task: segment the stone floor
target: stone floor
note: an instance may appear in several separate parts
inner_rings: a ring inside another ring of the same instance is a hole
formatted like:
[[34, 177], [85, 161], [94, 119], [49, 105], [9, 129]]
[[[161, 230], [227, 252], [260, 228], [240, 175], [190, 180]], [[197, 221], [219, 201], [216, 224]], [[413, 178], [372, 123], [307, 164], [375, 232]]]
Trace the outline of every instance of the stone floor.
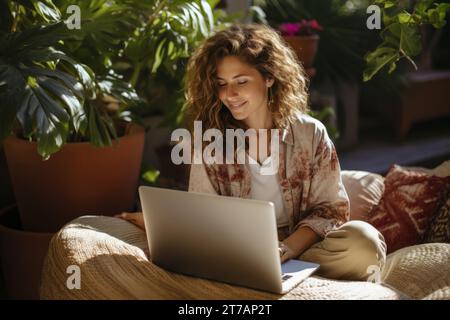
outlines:
[[395, 140], [393, 130], [389, 127], [381, 122], [376, 120], [362, 119], [359, 132], [359, 140], [358, 144], [349, 149], [341, 150], [338, 149], [338, 155], [342, 170], [362, 170], [384, 174], [387, 172], [392, 164], [398, 164], [408, 166], [418, 166], [433, 167], [447, 160], [450, 160], [450, 118], [444, 118], [414, 125], [404, 140], [400, 141]]

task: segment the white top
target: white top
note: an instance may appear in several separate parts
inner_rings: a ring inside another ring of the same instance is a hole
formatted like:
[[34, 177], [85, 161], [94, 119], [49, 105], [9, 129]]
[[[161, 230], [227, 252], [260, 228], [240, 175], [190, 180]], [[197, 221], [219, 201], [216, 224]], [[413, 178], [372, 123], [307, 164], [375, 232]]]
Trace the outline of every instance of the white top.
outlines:
[[[285, 209], [282, 197], [282, 192], [278, 177], [278, 172], [272, 170], [270, 171], [266, 170], [271, 166], [272, 157], [267, 157], [261, 165], [255, 160], [246, 162], [251, 175], [251, 198], [258, 200], [269, 201], [274, 204], [277, 223], [277, 228], [289, 225], [288, 215]], [[249, 155], [246, 156], [251, 159]]]

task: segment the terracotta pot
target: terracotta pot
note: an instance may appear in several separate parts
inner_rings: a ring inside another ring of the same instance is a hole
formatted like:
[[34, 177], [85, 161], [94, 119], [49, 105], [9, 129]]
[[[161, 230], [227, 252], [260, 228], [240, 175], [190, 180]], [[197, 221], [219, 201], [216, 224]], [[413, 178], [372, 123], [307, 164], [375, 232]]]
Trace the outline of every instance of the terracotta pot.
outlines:
[[111, 215], [124, 211], [134, 210], [140, 173], [144, 140], [144, 129], [140, 126], [134, 124], [127, 127], [126, 133], [113, 147], [103, 148], [96, 148], [87, 142], [66, 144], [60, 151], [52, 155], [49, 160], [43, 161], [37, 151], [36, 143], [12, 137], [6, 138], [4, 145], [11, 178], [24, 230], [46, 232], [55, 232], [68, 222], [79, 216], [88, 214], [105, 215]]
[[320, 39], [319, 35], [311, 35], [309, 36], [284, 36], [285, 41], [291, 46], [296, 53], [299, 59], [302, 63], [305, 69], [312, 67], [317, 52], [318, 44]]
[[3, 146], [3, 144], [0, 144], [0, 186], [1, 190], [0, 195], [0, 208], [10, 205], [14, 204], [15, 202], [14, 194], [12, 189], [11, 180], [9, 174], [8, 167], [6, 162], [6, 158]]
[[39, 292], [43, 262], [47, 253], [49, 242], [54, 233], [43, 233], [29, 232], [21, 230], [19, 216], [16, 205], [0, 210], [0, 251], [2, 267], [8, 298], [17, 299], [39, 299]]

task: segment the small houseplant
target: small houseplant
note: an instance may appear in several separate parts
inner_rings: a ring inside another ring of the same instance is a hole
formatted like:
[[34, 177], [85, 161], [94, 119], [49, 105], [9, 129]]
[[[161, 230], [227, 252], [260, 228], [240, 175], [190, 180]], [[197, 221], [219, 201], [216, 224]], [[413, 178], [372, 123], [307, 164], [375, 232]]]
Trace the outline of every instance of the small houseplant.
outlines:
[[[320, 37], [319, 46], [314, 61], [314, 76], [310, 83], [310, 93], [318, 93], [311, 100], [311, 107], [320, 111], [325, 105], [331, 105], [335, 110], [336, 117], [335, 121], [341, 134], [337, 142], [338, 147], [354, 144], [356, 139], [354, 132], [358, 125], [351, 115], [358, 100], [358, 83], [360, 82], [364, 64], [363, 58], [371, 38], [369, 29], [360, 27], [367, 17], [366, 8], [363, 2], [340, 0], [324, 0], [318, 1], [310, 0], [292, 1], [270, 0], [258, 0], [263, 2], [263, 7], [267, 15], [267, 19], [272, 26], [277, 27], [283, 22], [316, 19], [324, 29], [319, 31]], [[321, 105], [328, 100], [332, 103]], [[340, 113], [343, 109], [351, 111]], [[326, 100], [321, 99], [322, 95]]]
[[294, 50], [305, 68], [308, 69], [312, 67], [316, 55], [320, 36], [319, 38], [318, 32], [324, 29], [319, 25], [315, 19], [309, 20], [303, 19], [299, 22], [289, 23], [283, 23], [279, 25], [279, 30], [286, 41]]
[[[387, 68], [389, 75], [397, 68], [397, 64], [400, 60], [405, 59], [418, 71], [418, 67], [413, 59], [417, 56], [424, 50], [422, 32], [421, 28], [432, 25], [435, 29], [440, 29], [446, 25], [447, 12], [450, 8], [450, 3], [441, 2], [432, 0], [420, 0], [412, 2], [400, 2], [396, 4], [394, 2], [385, 0], [376, 0], [374, 3], [382, 9], [380, 14], [383, 18], [383, 28], [380, 34], [382, 41], [375, 49], [367, 53], [365, 57], [366, 62], [366, 66], [363, 77], [364, 81], [370, 81], [378, 72]], [[426, 49], [425, 54], [430, 54]]]

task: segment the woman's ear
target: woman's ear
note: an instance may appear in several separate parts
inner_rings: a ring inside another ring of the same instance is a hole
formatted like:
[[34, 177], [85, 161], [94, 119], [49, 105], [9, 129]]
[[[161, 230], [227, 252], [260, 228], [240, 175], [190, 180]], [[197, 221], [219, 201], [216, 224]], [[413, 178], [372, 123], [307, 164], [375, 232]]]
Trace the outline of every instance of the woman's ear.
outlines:
[[269, 89], [274, 83], [274, 78], [272, 77], [267, 77], [266, 80], [266, 85]]

